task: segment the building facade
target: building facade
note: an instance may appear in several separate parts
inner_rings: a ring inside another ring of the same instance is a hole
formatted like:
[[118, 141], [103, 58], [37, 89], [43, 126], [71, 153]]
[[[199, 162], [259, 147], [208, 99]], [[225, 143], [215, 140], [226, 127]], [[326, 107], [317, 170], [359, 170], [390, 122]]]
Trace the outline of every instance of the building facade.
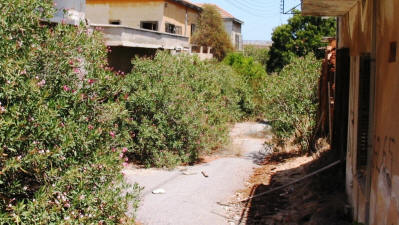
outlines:
[[172, 0], [91, 0], [87, 0], [86, 16], [90, 24], [101, 24], [120, 25], [131, 28], [136, 28], [149, 30], [159, 32], [174, 34], [186, 37], [191, 37], [202, 9], [196, 5], [193, 4], [186, 1]]
[[397, 21], [399, 21], [399, 1], [393, 0], [348, 0], [344, 1], [332, 0], [302, 0], [302, 13], [306, 15], [327, 16], [338, 16], [337, 53], [337, 69], [335, 74], [337, 99], [334, 105], [340, 111], [333, 116], [335, 117], [332, 146], [338, 150], [342, 150], [346, 165], [346, 190], [350, 204], [353, 206], [353, 219], [359, 222], [371, 225], [399, 225], [399, 219], [399, 61], [397, 44], [399, 40], [399, 32], [397, 28]]

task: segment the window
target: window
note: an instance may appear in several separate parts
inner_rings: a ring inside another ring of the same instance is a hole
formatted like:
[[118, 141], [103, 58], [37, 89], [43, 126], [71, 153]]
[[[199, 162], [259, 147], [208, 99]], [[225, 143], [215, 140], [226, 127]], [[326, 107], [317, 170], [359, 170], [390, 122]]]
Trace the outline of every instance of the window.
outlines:
[[158, 31], [158, 22], [156, 21], [142, 21], [140, 26], [142, 29], [146, 29], [156, 31]]
[[191, 24], [191, 35], [192, 37], [195, 32], [196, 30], [196, 24]]
[[389, 62], [396, 62], [396, 58], [397, 46], [397, 42], [392, 42], [390, 43], [389, 56]]
[[165, 32], [174, 34], [178, 34], [181, 35], [182, 33], [182, 28], [181, 26], [177, 26], [173, 24], [167, 23], [165, 25]]
[[367, 167], [368, 159], [368, 147], [369, 141], [368, 137], [369, 133], [369, 125], [370, 103], [370, 74], [371, 76], [370, 64], [371, 60], [370, 55], [367, 54], [360, 57], [359, 80], [359, 85], [358, 108], [358, 122], [357, 153], [357, 168], [358, 176], [361, 178], [365, 176]]
[[110, 19], [109, 24], [116, 25], [120, 25], [121, 23], [121, 21], [119, 20], [111, 20]]

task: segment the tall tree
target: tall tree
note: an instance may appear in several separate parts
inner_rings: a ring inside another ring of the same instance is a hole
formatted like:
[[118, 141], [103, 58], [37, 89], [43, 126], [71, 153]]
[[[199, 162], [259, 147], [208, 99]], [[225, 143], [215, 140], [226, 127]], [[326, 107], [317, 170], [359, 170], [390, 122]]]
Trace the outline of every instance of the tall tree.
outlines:
[[224, 27], [222, 18], [216, 6], [208, 4], [203, 5], [203, 12], [202, 12], [197, 24], [198, 28], [192, 37], [191, 42], [193, 44], [203, 46], [208, 46], [212, 48], [212, 52], [215, 58], [221, 60], [225, 57], [227, 53], [233, 50], [233, 48], [229, 37]]
[[324, 19], [320, 17], [306, 16], [301, 16], [298, 10], [296, 14], [288, 20], [288, 24], [286, 24], [276, 27], [273, 32], [272, 37], [273, 44], [269, 52], [269, 59], [267, 63], [267, 68], [268, 72], [279, 72], [283, 67], [289, 63], [291, 56], [297, 55], [298, 56], [304, 56], [311, 52], [313, 52], [317, 58], [321, 59], [324, 55], [324, 50], [320, 49], [327, 44], [322, 42], [323, 37], [330, 36], [335, 36], [336, 29], [335, 18]]

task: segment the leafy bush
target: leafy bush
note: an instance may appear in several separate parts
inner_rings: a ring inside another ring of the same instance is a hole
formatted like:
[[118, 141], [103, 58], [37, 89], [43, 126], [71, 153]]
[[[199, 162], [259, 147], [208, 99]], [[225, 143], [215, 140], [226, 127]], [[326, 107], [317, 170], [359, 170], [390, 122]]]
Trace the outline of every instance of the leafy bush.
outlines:
[[312, 55], [307, 56], [292, 58], [291, 63], [284, 67], [282, 71], [278, 74], [274, 74], [268, 77], [262, 90], [265, 94], [266, 113], [269, 120], [272, 120], [272, 127], [277, 138], [281, 141], [294, 135], [296, 143], [300, 144], [303, 150], [308, 150], [310, 146], [312, 133], [315, 123], [315, 116], [317, 108], [317, 97], [316, 90], [321, 66], [321, 62]]
[[123, 131], [121, 125], [127, 121], [128, 115], [123, 102], [115, 100], [114, 96], [118, 97], [120, 78], [104, 69], [106, 50], [98, 34], [88, 35], [90, 32], [85, 27], [73, 27], [66, 25], [46, 25], [38, 21], [43, 18], [51, 18], [52, 9], [52, 0], [2, 0], [0, 6], [0, 142], [0, 224], [114, 224], [128, 221], [125, 214], [129, 201], [135, 206], [138, 187], [129, 187], [124, 183], [121, 172], [123, 152], [130, 135]]
[[253, 57], [247, 57], [245, 56], [241, 53], [229, 53], [224, 60], [224, 63], [233, 67], [233, 69], [243, 76], [245, 79], [249, 80], [258, 79], [266, 76], [266, 72], [262, 66], [259, 62], [255, 61]]
[[268, 62], [269, 56], [269, 48], [260, 48], [253, 46], [245, 46], [244, 49], [244, 56], [248, 57], [252, 57], [255, 61], [261, 64], [264, 68], [266, 71], [267, 60]]
[[243, 87], [241, 78], [230, 68], [224, 65], [201, 61], [197, 58], [182, 55], [178, 56], [172, 56], [160, 51], [153, 60], [143, 59], [137, 59], [133, 61], [134, 67], [132, 73], [127, 75], [123, 83], [124, 92], [128, 93], [126, 106], [132, 122], [128, 129], [132, 138], [129, 147], [131, 158], [141, 162], [147, 166], [172, 166], [182, 163], [192, 163], [196, 161], [201, 151], [208, 152], [219, 147], [226, 141], [228, 130], [228, 123], [246, 116], [246, 91]]
[[244, 81], [244, 85], [243, 88], [245, 88], [247, 93], [247, 98], [246, 108], [247, 112], [253, 116], [261, 115], [264, 111], [264, 101], [265, 97], [263, 92], [261, 88], [264, 84], [267, 75], [265, 70], [263, 66], [259, 62], [255, 61], [252, 57], [247, 57], [240, 53], [229, 53], [223, 61], [226, 64], [231, 66], [241, 77]]

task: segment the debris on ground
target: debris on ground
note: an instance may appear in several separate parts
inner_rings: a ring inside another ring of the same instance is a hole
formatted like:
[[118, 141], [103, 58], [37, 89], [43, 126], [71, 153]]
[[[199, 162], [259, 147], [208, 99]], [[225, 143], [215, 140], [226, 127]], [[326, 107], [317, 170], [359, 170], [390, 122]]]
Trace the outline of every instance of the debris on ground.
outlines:
[[151, 192], [154, 194], [164, 194], [167, 192], [163, 189], [156, 189]]
[[332, 152], [328, 147], [325, 143], [317, 156], [304, 156], [294, 149], [273, 154], [266, 158], [262, 166], [256, 169], [248, 182], [247, 188], [236, 193], [236, 194], [230, 202], [235, 203], [226, 208], [230, 218], [241, 217], [236, 224], [245, 224], [292, 225], [296, 224], [311, 225], [350, 225], [351, 223], [345, 209], [346, 204], [343, 186], [344, 181], [341, 182], [337, 171], [339, 167], [325, 171], [315, 176], [269, 194], [261, 196], [239, 203], [239, 201], [244, 200], [252, 196], [257, 195], [282, 186], [306, 176], [306, 175], [323, 167], [329, 164], [333, 161], [331, 156]]
[[183, 171], [182, 174], [185, 175], [195, 175], [198, 173], [194, 171]]
[[209, 177], [208, 174], [207, 174], [203, 171], [201, 171], [202, 175], [207, 178]]

